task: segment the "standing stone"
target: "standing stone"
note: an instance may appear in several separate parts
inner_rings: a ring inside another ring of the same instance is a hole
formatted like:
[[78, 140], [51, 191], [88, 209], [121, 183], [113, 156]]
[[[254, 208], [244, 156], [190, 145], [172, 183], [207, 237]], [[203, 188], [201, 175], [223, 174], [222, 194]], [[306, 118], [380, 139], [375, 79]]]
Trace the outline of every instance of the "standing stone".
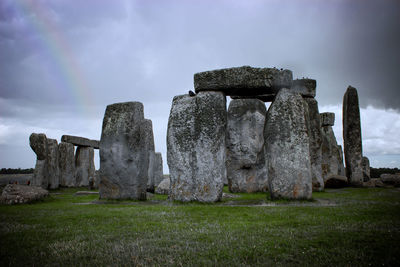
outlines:
[[230, 103], [228, 111], [227, 130], [226, 140], [227, 156], [226, 164], [229, 189], [232, 192], [256, 192], [268, 190], [268, 176], [265, 161], [264, 138], [263, 134], [266, 114], [266, 108], [264, 103], [257, 99], [233, 99]]
[[143, 104], [139, 102], [126, 102], [109, 105], [106, 109], [103, 121], [102, 133], [100, 143], [100, 181], [99, 188], [100, 198], [113, 199], [130, 199], [145, 200], [146, 198], [149, 158], [149, 142], [151, 133], [148, 130], [148, 126], [145, 122], [143, 110]]
[[281, 89], [268, 110], [264, 133], [266, 149], [269, 185], [269, 189], [272, 199], [284, 198], [291, 199], [310, 199], [312, 196], [312, 183], [311, 168], [309, 152], [310, 147], [309, 143], [309, 139], [303, 99], [299, 94], [291, 92], [289, 89]]
[[222, 196], [223, 182], [226, 173], [225, 158], [226, 160], [225, 145], [226, 121], [226, 102], [225, 95], [221, 92], [214, 92], [202, 91], [195, 96], [183, 95], [174, 97], [168, 123], [167, 140], [167, 161], [169, 166], [171, 183], [171, 189], [169, 197], [173, 200], [186, 201], [214, 202], [220, 200]]
[[89, 185], [90, 179], [94, 181], [95, 177], [94, 156], [94, 149], [91, 147], [84, 147], [78, 146], [76, 150], [75, 161], [75, 165], [76, 173], [75, 171], [76, 181], [76, 186], [81, 187], [88, 187]]
[[362, 186], [363, 180], [362, 152], [362, 140], [361, 133], [360, 112], [359, 107], [358, 94], [356, 88], [349, 86], [344, 96], [343, 101], [343, 129], [344, 149], [346, 168], [346, 176], [348, 177], [350, 185]]
[[346, 176], [346, 171], [345, 171], [343, 155], [343, 150], [341, 145], [338, 145], [339, 155], [338, 159], [339, 161], [339, 175], [342, 176]]
[[157, 187], [161, 182], [164, 178], [163, 173], [163, 167], [162, 154], [158, 152], [155, 154], [153, 165], [154, 163], [154, 175], [153, 177], [154, 181], [154, 185]]
[[152, 121], [147, 119], [145, 119], [144, 125], [146, 129], [145, 130], [145, 131], [150, 133], [145, 137], [149, 139], [144, 142], [149, 145], [148, 146], [147, 150], [149, 151], [149, 162], [147, 174], [147, 191], [152, 192], [154, 192], [154, 169], [155, 153], [154, 136], [153, 132]]
[[37, 157], [34, 173], [31, 185], [41, 187], [47, 190], [48, 186], [48, 179], [47, 156], [47, 138], [45, 134], [40, 134], [32, 133], [29, 139], [32, 150], [36, 153]]
[[57, 189], [59, 186], [60, 175], [59, 164], [59, 159], [58, 144], [57, 140], [53, 139], [47, 139], [47, 159], [48, 175], [49, 173], [48, 180], [49, 183], [48, 186], [51, 189]]
[[367, 157], [363, 157], [362, 159], [363, 173], [363, 182], [367, 182], [371, 179], [370, 174], [370, 163], [368, 158]]
[[307, 103], [308, 109], [308, 113], [310, 130], [309, 134], [310, 138], [310, 158], [311, 164], [312, 182], [312, 186], [314, 191], [322, 191], [324, 188], [324, 182], [322, 174], [322, 166], [321, 168], [322, 160], [322, 138], [321, 125], [319, 111], [318, 106], [318, 102], [313, 98], [304, 98], [305, 103]]
[[74, 149], [74, 145], [70, 143], [62, 142], [61, 142], [58, 147], [59, 153], [59, 158], [60, 180], [60, 185], [66, 187], [73, 187], [76, 185], [75, 172], [75, 166]]

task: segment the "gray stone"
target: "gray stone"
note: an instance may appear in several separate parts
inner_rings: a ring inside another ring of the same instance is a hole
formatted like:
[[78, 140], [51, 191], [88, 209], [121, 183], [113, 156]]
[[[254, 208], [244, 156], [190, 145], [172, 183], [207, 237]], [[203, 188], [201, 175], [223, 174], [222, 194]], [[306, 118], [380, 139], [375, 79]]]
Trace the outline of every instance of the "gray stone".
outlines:
[[91, 147], [84, 147], [78, 146], [76, 150], [75, 159], [75, 167], [76, 173], [75, 171], [76, 181], [76, 186], [81, 187], [88, 187], [89, 185], [89, 181], [95, 177], [94, 156], [94, 149]]
[[23, 185], [12, 184], [8, 184], [3, 190], [0, 200], [0, 203], [9, 204], [7, 205], [28, 203], [45, 198], [49, 195], [48, 191], [40, 187]]
[[100, 198], [105, 199], [129, 199], [146, 200], [146, 195], [149, 160], [149, 147], [150, 133], [144, 119], [143, 104], [139, 102], [128, 102], [114, 104], [107, 106], [103, 121], [102, 133], [100, 143], [100, 182], [99, 186]]
[[30, 146], [37, 156], [36, 163], [31, 185], [35, 186], [39, 186], [45, 189], [49, 188], [48, 187], [48, 179], [49, 179], [47, 159], [47, 138], [45, 134], [40, 134], [32, 133], [29, 138]]
[[203, 91], [220, 91], [230, 96], [255, 96], [267, 94], [271, 94], [275, 95], [281, 88], [290, 88], [292, 84], [292, 72], [289, 70], [279, 70], [275, 68], [255, 68], [248, 66], [244, 66], [240, 67], [231, 68], [208, 71], [194, 74], [194, 85], [196, 93]]
[[325, 182], [325, 184], [329, 176], [336, 175], [342, 175], [341, 169], [343, 164], [341, 153], [333, 130], [331, 126], [323, 126], [321, 131], [322, 135], [322, 160], [321, 164], [322, 170], [322, 176]]
[[397, 174], [382, 174], [380, 175], [380, 179], [384, 184], [393, 185], [397, 187], [400, 186], [400, 175], [399, 173]]
[[58, 147], [59, 153], [59, 158], [60, 180], [60, 185], [66, 187], [72, 187], [76, 186], [75, 169], [74, 144], [63, 142], [61, 142]]
[[341, 145], [338, 145], [338, 149], [339, 153], [338, 158], [339, 163], [339, 167], [338, 174], [342, 176], [346, 176], [346, 171], [345, 171], [343, 155], [343, 150]]
[[346, 168], [346, 175], [349, 179], [349, 184], [357, 186], [362, 186], [363, 180], [362, 151], [362, 144], [361, 129], [360, 114], [358, 96], [357, 90], [353, 87], [349, 86], [344, 96], [343, 101], [343, 129], [344, 149]]
[[51, 189], [57, 189], [59, 186], [60, 180], [59, 159], [58, 144], [57, 140], [48, 138], [47, 141], [47, 157], [48, 179], [48, 187]]
[[380, 180], [382, 179], [376, 178], [371, 178], [371, 179], [363, 183], [363, 187], [373, 188], [374, 187], [386, 187], [384, 183]]
[[335, 175], [331, 175], [326, 179], [325, 184], [325, 188], [342, 188], [347, 186], [348, 184], [348, 180], [346, 176]]
[[367, 157], [363, 157], [362, 159], [363, 175], [363, 182], [366, 182], [370, 180], [371, 179], [370, 174], [370, 163], [368, 158]]
[[324, 182], [322, 174], [322, 166], [321, 168], [322, 160], [322, 137], [320, 117], [318, 106], [318, 102], [313, 98], [304, 98], [305, 103], [307, 103], [308, 109], [309, 126], [310, 148], [310, 156], [312, 179], [312, 186], [314, 191], [322, 191], [324, 188]]
[[321, 124], [322, 128], [324, 126], [334, 126], [335, 120], [335, 113], [327, 112], [320, 114]]
[[281, 89], [268, 110], [264, 133], [267, 159], [269, 186], [269, 190], [272, 199], [282, 198], [293, 199], [310, 199], [312, 196], [312, 183], [311, 168], [309, 152], [310, 147], [309, 142], [309, 138], [305, 114], [304, 101], [300, 95], [292, 92], [288, 89]]
[[154, 168], [154, 172], [153, 177], [154, 181], [154, 185], [157, 187], [162, 180], [164, 179], [163, 170], [163, 165], [162, 154], [156, 151], [153, 164]]
[[92, 147], [96, 149], [99, 149], [99, 141], [97, 140], [91, 140], [87, 138], [75, 136], [67, 135], [63, 135], [61, 139], [62, 142], [70, 143], [76, 146], [87, 147]]
[[74, 195], [78, 196], [87, 195], [96, 195], [100, 194], [98, 192], [88, 191], [77, 191]]
[[223, 92], [199, 92], [196, 96], [192, 97], [184, 95], [174, 97], [168, 123], [167, 140], [167, 160], [170, 172], [171, 185], [170, 198], [174, 200], [185, 201], [189, 201], [212, 202], [220, 200], [222, 196], [223, 181], [226, 176], [226, 170], [225, 161], [226, 157], [225, 148], [226, 118], [226, 100]]
[[149, 157], [148, 173], [147, 178], [147, 191], [154, 192], [154, 187], [155, 189], [154, 182], [154, 172], [155, 156], [155, 152], [154, 137], [152, 124], [151, 120], [149, 120], [145, 119], [143, 126], [145, 127], [145, 131], [149, 133], [150, 134], [146, 135], [147, 140], [143, 141], [148, 145]]
[[312, 79], [295, 79], [297, 80], [293, 80], [293, 83], [291, 89], [294, 92], [301, 94], [303, 97], [308, 98], [314, 98], [316, 95], [316, 80]]
[[266, 114], [266, 109], [265, 105], [262, 101], [255, 99], [235, 99], [230, 102], [228, 111], [227, 130], [226, 140], [227, 156], [226, 162], [228, 185], [231, 192], [264, 192], [268, 190], [268, 178], [265, 160], [264, 138], [263, 134]]
[[167, 177], [163, 179], [156, 188], [155, 191], [156, 194], [168, 195], [170, 190], [170, 179], [171, 178]]

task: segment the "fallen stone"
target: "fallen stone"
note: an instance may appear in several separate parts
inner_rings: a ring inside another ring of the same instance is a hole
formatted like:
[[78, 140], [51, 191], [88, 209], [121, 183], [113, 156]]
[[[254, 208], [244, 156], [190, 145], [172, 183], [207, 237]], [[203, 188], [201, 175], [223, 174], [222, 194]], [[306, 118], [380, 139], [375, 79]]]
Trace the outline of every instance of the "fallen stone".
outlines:
[[362, 157], [363, 176], [363, 182], [366, 182], [370, 180], [371, 179], [370, 174], [370, 163], [368, 158], [366, 157]]
[[264, 134], [266, 149], [269, 185], [269, 191], [272, 199], [284, 198], [291, 199], [310, 199], [312, 196], [312, 185], [311, 168], [309, 152], [310, 146], [303, 99], [299, 94], [291, 92], [289, 89], [281, 89], [268, 110]]
[[297, 80], [293, 80], [293, 83], [291, 89], [294, 92], [298, 93], [302, 95], [302, 97], [309, 98], [314, 98], [316, 95], [316, 80], [312, 79], [295, 79]]
[[95, 175], [94, 158], [94, 149], [91, 147], [82, 147], [78, 146], [76, 150], [75, 159], [75, 168], [76, 186], [81, 187], [88, 187], [90, 179], [94, 179]]
[[386, 187], [384, 183], [380, 180], [382, 179], [377, 178], [373, 178], [363, 183], [363, 187], [371, 188], [376, 187]]
[[92, 140], [87, 138], [75, 136], [67, 135], [63, 135], [61, 139], [62, 142], [70, 143], [76, 146], [87, 147], [91, 147], [95, 149], [99, 149], [99, 141], [97, 140]]
[[55, 189], [59, 188], [60, 179], [59, 160], [58, 144], [57, 140], [48, 138], [47, 141], [47, 157], [48, 179], [48, 187], [51, 189]]
[[60, 181], [60, 185], [66, 187], [72, 187], [76, 186], [75, 171], [75, 165], [74, 146], [73, 144], [64, 142], [61, 142], [58, 146], [59, 155], [59, 159]]
[[342, 188], [347, 186], [348, 184], [348, 180], [346, 176], [334, 175], [332, 175], [328, 177], [325, 182], [325, 188]]
[[268, 177], [265, 162], [264, 137], [263, 135], [266, 113], [266, 109], [265, 105], [262, 101], [255, 99], [237, 99], [230, 102], [228, 111], [227, 130], [226, 140], [227, 158], [226, 163], [228, 184], [230, 192], [264, 192], [268, 190]]
[[307, 105], [308, 111], [309, 124], [310, 150], [310, 159], [311, 165], [312, 183], [313, 191], [324, 191], [324, 182], [322, 174], [322, 166], [321, 168], [322, 160], [322, 137], [320, 117], [318, 106], [318, 102], [313, 98], [304, 98], [304, 100]]
[[343, 130], [344, 148], [346, 168], [346, 175], [349, 179], [349, 184], [357, 186], [362, 186], [364, 178], [363, 172], [362, 159], [362, 144], [361, 131], [360, 114], [358, 96], [357, 90], [353, 87], [349, 86], [344, 96], [343, 101]]
[[32, 149], [35, 153], [37, 157], [34, 173], [31, 185], [35, 186], [39, 186], [45, 189], [49, 188], [48, 187], [48, 182], [49, 176], [47, 162], [47, 138], [45, 134], [40, 134], [32, 133], [29, 139], [30, 145]]
[[380, 177], [380, 179], [384, 184], [391, 185], [398, 187], [400, 186], [400, 174], [381, 174]]
[[45, 198], [49, 195], [49, 192], [41, 187], [24, 185], [8, 184], [3, 190], [0, 200], [0, 202], [6, 204], [10, 205], [15, 204], [21, 204], [28, 203]]
[[168, 195], [170, 190], [170, 178], [168, 177], [162, 180], [156, 188], [155, 191], [156, 194]]
[[148, 177], [150, 133], [144, 119], [143, 104], [139, 102], [127, 102], [108, 105], [105, 112], [100, 143], [100, 179], [99, 190], [101, 199], [125, 199], [146, 200], [147, 181]]
[[322, 127], [327, 126], [334, 126], [335, 118], [335, 113], [330, 112], [320, 113], [321, 123], [321, 125]]
[[191, 97], [187, 95], [183, 95], [174, 97], [168, 123], [167, 140], [167, 160], [170, 172], [171, 186], [170, 196], [171, 200], [188, 201], [211, 202], [219, 201], [222, 197], [223, 181], [226, 175], [226, 165], [225, 167], [226, 155], [225, 139], [226, 131], [226, 100], [223, 92], [205, 92], [201, 91], [195, 96]]
[[290, 88], [292, 84], [292, 72], [289, 70], [279, 70], [275, 68], [255, 68], [248, 66], [244, 66], [240, 67], [215, 70], [197, 73], [194, 76], [194, 85], [196, 93], [203, 91], [220, 91], [230, 96], [255, 96], [267, 94], [275, 94], [282, 88]]

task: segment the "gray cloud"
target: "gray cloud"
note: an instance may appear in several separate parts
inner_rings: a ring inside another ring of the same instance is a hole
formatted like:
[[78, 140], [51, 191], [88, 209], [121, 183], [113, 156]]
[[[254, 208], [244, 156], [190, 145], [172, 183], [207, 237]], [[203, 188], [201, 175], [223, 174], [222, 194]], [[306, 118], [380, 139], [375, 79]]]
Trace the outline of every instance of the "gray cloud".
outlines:
[[0, 2], [0, 115], [4, 126], [31, 124], [44, 128], [45, 121], [53, 120], [61, 124], [59, 128], [67, 131], [68, 127], [83, 135], [96, 135], [91, 131], [78, 129], [66, 124], [75, 121], [81, 126], [87, 121], [101, 121], [106, 104], [133, 100], [144, 102], [147, 117], [154, 120], [156, 140], [160, 150], [165, 152], [165, 132], [172, 96], [184, 93], [193, 88], [193, 73], [218, 68], [246, 65], [292, 69], [295, 77], [311, 77], [317, 79], [317, 98], [321, 106], [340, 104], [347, 86], [351, 84], [358, 89], [362, 107], [372, 105], [379, 108], [399, 110], [398, 100], [400, 96], [398, 85], [397, 71], [400, 67], [400, 19], [400, 2], [396, 0], [337, 0], [319, 1], [315, 0], [297, 1], [260, 0], [250, 1], [140, 1], [120, 0], [116, 1], [98, 0], [73, 1], [59, 0], [5, 0]]

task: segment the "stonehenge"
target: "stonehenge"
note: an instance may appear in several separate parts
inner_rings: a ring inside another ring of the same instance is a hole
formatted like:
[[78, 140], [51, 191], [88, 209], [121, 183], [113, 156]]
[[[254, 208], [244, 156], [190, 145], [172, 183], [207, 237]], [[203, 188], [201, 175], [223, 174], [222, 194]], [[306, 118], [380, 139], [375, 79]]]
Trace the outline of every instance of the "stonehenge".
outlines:
[[[30, 145], [37, 156], [36, 166], [32, 185], [53, 189], [62, 186], [70, 187], [81, 186], [93, 188], [98, 186], [100, 199], [123, 199], [146, 200], [146, 191], [167, 194], [170, 200], [181, 201], [215, 202], [221, 200], [224, 183], [232, 193], [269, 192], [271, 199], [312, 199], [312, 191], [323, 191], [325, 187], [337, 187], [347, 185], [361, 186], [370, 180], [369, 159], [362, 156], [361, 129], [357, 90], [349, 85], [343, 100], [343, 132], [346, 169], [344, 165], [342, 146], [338, 145], [334, 132], [335, 114], [328, 112], [320, 113], [316, 96], [316, 80], [307, 78], [293, 80], [291, 70], [243, 66], [202, 72], [194, 74], [194, 92], [189, 90], [187, 94], [175, 96], [172, 101], [167, 130], [167, 162], [171, 175], [164, 179], [162, 155], [156, 152], [152, 121], [144, 117], [144, 105], [139, 102], [127, 102], [108, 105], [104, 115], [100, 141], [64, 134], [59, 145], [55, 139], [49, 139], [43, 134], [31, 134]], [[100, 170], [96, 171], [94, 165], [94, 149], [100, 149]], [[231, 98], [227, 109], [227, 95]], [[267, 110], [265, 102], [272, 102]]]
[[349, 179], [349, 183], [356, 186], [362, 186], [364, 180], [362, 158], [362, 143], [361, 128], [358, 95], [356, 88], [349, 86], [346, 91], [343, 100], [343, 133], [344, 149], [346, 169], [346, 175]]

